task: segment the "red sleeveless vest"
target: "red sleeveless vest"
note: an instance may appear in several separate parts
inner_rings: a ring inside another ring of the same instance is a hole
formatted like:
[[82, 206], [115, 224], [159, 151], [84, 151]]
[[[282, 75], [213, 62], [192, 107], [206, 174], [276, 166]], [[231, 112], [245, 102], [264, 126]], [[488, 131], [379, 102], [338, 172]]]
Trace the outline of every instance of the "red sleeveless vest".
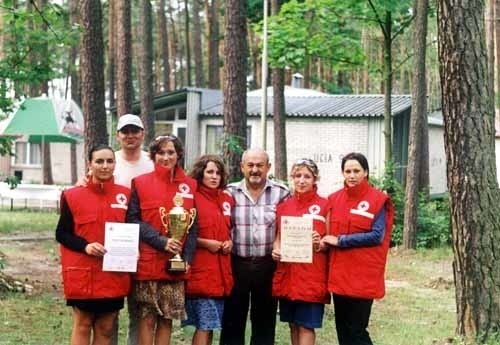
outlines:
[[[170, 178], [171, 170], [155, 163], [155, 169], [153, 172], [139, 176], [132, 181], [134, 185], [139, 199], [141, 212], [141, 219], [152, 226], [156, 230], [164, 236], [166, 233], [165, 228], [161, 221], [159, 210], [160, 207], [164, 207], [168, 212], [174, 206], [173, 201], [174, 196], [179, 195], [183, 197], [183, 203], [182, 207], [187, 210], [194, 208], [194, 195], [197, 185], [196, 181], [186, 175], [182, 168], [176, 165], [174, 178], [171, 183]], [[186, 274], [181, 273], [169, 274], [165, 269], [167, 262], [173, 255], [165, 251], [159, 251], [140, 240], [139, 248], [140, 254], [137, 271], [134, 277], [137, 280], [165, 280], [174, 281], [186, 279]]]
[[[221, 252], [213, 253], [205, 248], [197, 247], [193, 260], [191, 268], [191, 274], [189, 278], [186, 282], [186, 295], [190, 297], [220, 297], [229, 295], [233, 286], [233, 280], [231, 266], [231, 259], [230, 254], [224, 254]], [[234, 205], [234, 200], [230, 194], [219, 189], [209, 189], [203, 186], [199, 186], [198, 191], [195, 196], [195, 201], [198, 212], [198, 225], [199, 227], [198, 238], [213, 239], [223, 242], [230, 239], [231, 221], [231, 210]]]
[[384, 206], [386, 211], [386, 225], [384, 238], [381, 244], [372, 247], [334, 248], [330, 251], [330, 262], [328, 288], [332, 293], [353, 297], [370, 299], [381, 298], [385, 295], [385, 284], [384, 280], [386, 261], [393, 225], [394, 209], [390, 198], [385, 194], [371, 186], [365, 179], [360, 185], [350, 188], [346, 186], [342, 189], [330, 195], [329, 199], [331, 208], [330, 221], [330, 230], [333, 235], [351, 234], [370, 231], [374, 218]]
[[[112, 180], [102, 184], [95, 184], [89, 183], [87, 187], [75, 187], [64, 191], [61, 198], [65, 198], [73, 216], [75, 234], [84, 238], [89, 242], [98, 242], [104, 245], [104, 222], [124, 222], [130, 194], [129, 188], [114, 184]], [[64, 294], [67, 299], [85, 299], [121, 297], [129, 294], [131, 278], [129, 273], [113, 272], [102, 272], [102, 258], [89, 255], [71, 250], [60, 245]]]
[[[327, 288], [328, 264], [327, 252], [313, 252], [313, 263], [297, 263], [279, 262], [273, 278], [273, 296], [290, 300], [298, 300], [307, 302], [322, 303], [329, 303], [330, 297]], [[323, 237], [326, 233], [326, 220], [329, 209], [328, 200], [319, 196], [315, 190], [301, 195], [296, 193], [293, 197], [278, 205], [277, 208], [277, 225], [278, 233], [280, 230], [282, 216], [301, 216], [313, 218], [313, 228]]]

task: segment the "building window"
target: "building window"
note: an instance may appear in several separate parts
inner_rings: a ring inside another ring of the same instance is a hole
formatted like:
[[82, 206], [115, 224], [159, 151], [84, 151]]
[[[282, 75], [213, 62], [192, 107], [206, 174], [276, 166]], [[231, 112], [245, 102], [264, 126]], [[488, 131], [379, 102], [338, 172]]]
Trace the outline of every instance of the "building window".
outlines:
[[14, 164], [19, 165], [41, 165], [41, 145], [36, 143], [20, 142], [15, 142], [15, 153]]
[[187, 114], [186, 107], [184, 106], [182, 106], [178, 108], [178, 119], [181, 120], [186, 120], [187, 118]]
[[[224, 136], [223, 126], [215, 125], [207, 125], [206, 130], [206, 150], [205, 150], [207, 154], [223, 154], [222, 147]], [[247, 141], [246, 143], [247, 147], [251, 147], [251, 126], [247, 126]]]
[[175, 121], [176, 109], [174, 108], [168, 108], [166, 109], [162, 109], [157, 111], [156, 114], [156, 120], [161, 121]]

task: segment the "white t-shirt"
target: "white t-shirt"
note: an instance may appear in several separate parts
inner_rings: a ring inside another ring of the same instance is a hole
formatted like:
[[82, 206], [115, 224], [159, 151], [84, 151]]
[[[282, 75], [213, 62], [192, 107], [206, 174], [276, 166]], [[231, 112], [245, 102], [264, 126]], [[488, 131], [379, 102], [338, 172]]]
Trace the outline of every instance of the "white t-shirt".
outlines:
[[132, 162], [124, 160], [121, 150], [115, 152], [116, 159], [116, 163], [114, 173], [114, 181], [115, 183], [126, 187], [131, 188], [131, 180], [136, 177], [143, 174], [151, 172], [154, 170], [154, 163], [149, 157], [148, 153], [142, 150], [140, 157], [137, 161]]

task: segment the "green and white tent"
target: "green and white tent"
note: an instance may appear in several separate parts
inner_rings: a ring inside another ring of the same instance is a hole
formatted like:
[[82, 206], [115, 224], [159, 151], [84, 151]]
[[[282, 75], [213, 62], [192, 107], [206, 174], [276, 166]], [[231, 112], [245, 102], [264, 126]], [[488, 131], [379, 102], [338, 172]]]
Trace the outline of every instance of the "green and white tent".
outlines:
[[75, 143], [83, 140], [83, 136], [84, 124], [82, 112], [73, 100], [57, 100], [45, 97], [25, 99], [13, 113], [4, 122], [0, 128], [3, 128], [2, 135], [19, 136], [27, 137], [29, 142], [34, 143], [41, 143], [62, 142]]

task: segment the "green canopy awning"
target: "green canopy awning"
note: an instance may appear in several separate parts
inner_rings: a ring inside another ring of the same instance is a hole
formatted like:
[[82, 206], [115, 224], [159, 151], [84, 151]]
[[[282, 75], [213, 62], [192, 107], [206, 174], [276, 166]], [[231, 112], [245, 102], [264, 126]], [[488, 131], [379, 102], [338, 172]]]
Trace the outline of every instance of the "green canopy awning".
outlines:
[[66, 111], [62, 106], [58, 106], [53, 100], [45, 97], [39, 98], [30, 98], [25, 100], [20, 107], [8, 120], [10, 120], [3, 132], [3, 135], [24, 136], [28, 136], [28, 141], [34, 143], [49, 142], [61, 142], [74, 143], [82, 140], [83, 128], [83, 117], [79, 114], [74, 114], [71, 106]]

